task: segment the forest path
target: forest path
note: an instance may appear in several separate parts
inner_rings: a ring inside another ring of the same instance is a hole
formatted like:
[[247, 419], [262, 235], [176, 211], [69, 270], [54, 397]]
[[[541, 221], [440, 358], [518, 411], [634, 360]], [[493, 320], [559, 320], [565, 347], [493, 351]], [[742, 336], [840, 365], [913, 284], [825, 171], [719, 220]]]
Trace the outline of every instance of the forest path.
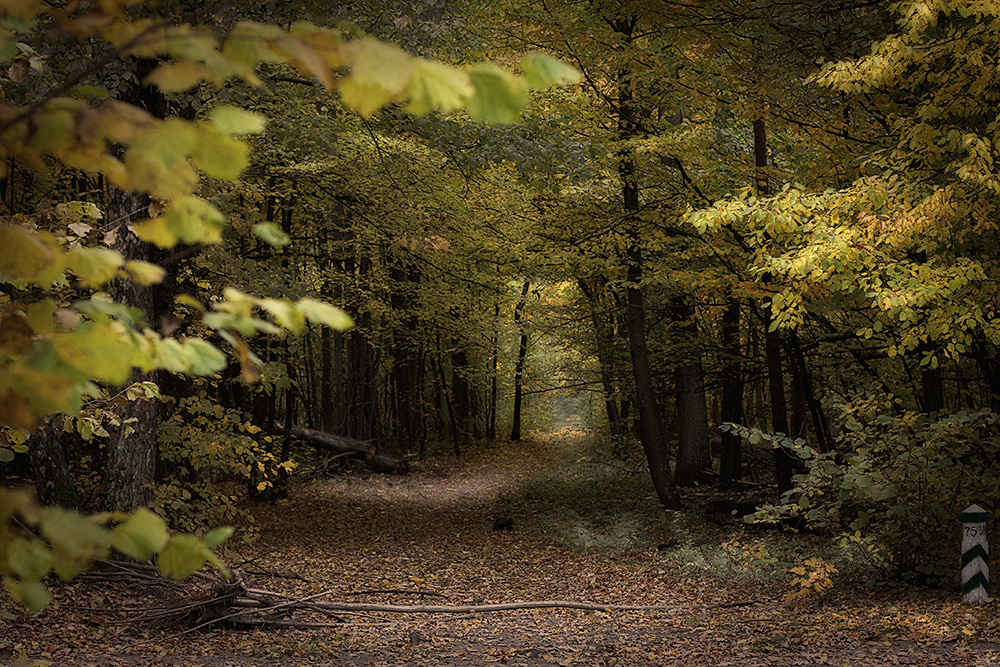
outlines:
[[[261, 539], [239, 552], [251, 586], [298, 596], [328, 591], [325, 600], [395, 604], [468, 604], [560, 599], [612, 604], [669, 605], [665, 610], [638, 612], [585, 612], [563, 609], [516, 611], [444, 618], [421, 615], [342, 614], [346, 622], [334, 628], [284, 628], [254, 631], [223, 629], [175, 636], [177, 629], [95, 622], [94, 614], [69, 612], [70, 605], [94, 599], [92, 589], [71, 587], [57, 593], [68, 607], [20, 629], [39, 634], [29, 653], [41, 654], [56, 665], [182, 665], [206, 667], [260, 667], [400, 665], [456, 667], [460, 665], [659, 665], [760, 667], [859, 665], [998, 665], [996, 644], [967, 643], [945, 602], [851, 597], [800, 610], [791, 610], [778, 600], [788, 581], [769, 586], [730, 582], [720, 576], [695, 576], [674, 557], [648, 549], [614, 555], [561, 547], [541, 531], [531, 508], [512, 495], [531, 475], [558, 467], [560, 459], [579, 450], [582, 433], [565, 431], [536, 442], [501, 443], [469, 460], [426, 465], [408, 477], [346, 476], [294, 486], [289, 500], [256, 509]], [[499, 515], [513, 517], [514, 531], [493, 531], [493, 519]], [[754, 606], [727, 608], [700, 606], [758, 599]], [[118, 604], [131, 593], [119, 590], [117, 598], [105, 591], [105, 604]], [[304, 620], [331, 621], [318, 615]]]

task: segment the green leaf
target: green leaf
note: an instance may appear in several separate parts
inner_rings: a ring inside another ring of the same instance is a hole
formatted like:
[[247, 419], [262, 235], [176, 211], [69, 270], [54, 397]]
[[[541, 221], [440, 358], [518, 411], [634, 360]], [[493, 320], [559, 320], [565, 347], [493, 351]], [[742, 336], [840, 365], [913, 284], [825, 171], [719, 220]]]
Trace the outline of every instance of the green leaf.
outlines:
[[209, 71], [205, 66], [189, 60], [162, 64], [146, 77], [145, 83], [155, 86], [164, 92], [172, 93], [185, 91], [196, 86], [208, 77]]
[[89, 566], [93, 558], [106, 556], [109, 550], [111, 541], [110, 531], [75, 512], [57, 507], [46, 507], [41, 510], [40, 532], [54, 546], [53, 559], [53, 567], [62, 578], [68, 579]]
[[125, 263], [124, 268], [129, 275], [132, 281], [141, 286], [147, 286], [161, 283], [167, 275], [167, 271], [162, 267], [156, 264], [138, 260], [130, 260]]
[[17, 600], [26, 608], [30, 611], [39, 611], [45, 608], [48, 604], [51, 598], [49, 593], [43, 585], [37, 582], [33, 582], [23, 583], [9, 577], [4, 577], [4, 583], [6, 588], [13, 598]]
[[34, 280], [56, 261], [57, 257], [51, 248], [43, 241], [41, 236], [19, 225], [1, 224], [0, 229], [0, 278]]
[[281, 228], [278, 224], [271, 222], [256, 224], [254, 227], [254, 234], [270, 245], [278, 247], [287, 245], [290, 241], [290, 237]]
[[306, 318], [297, 308], [294, 304], [286, 300], [279, 300], [267, 298], [259, 300], [259, 305], [270, 314], [278, 325], [283, 327], [296, 334], [300, 333], [304, 327], [306, 322]]
[[122, 256], [117, 252], [106, 248], [90, 248], [79, 246], [74, 248], [67, 254], [68, 268], [74, 272], [84, 286], [92, 288], [99, 288], [117, 276], [118, 270], [124, 263]]
[[249, 147], [243, 142], [216, 130], [202, 132], [201, 138], [190, 156], [197, 167], [210, 177], [228, 180], [237, 180], [240, 174], [248, 163]]
[[12, 571], [24, 581], [38, 581], [51, 569], [52, 561], [50, 550], [44, 543], [36, 539], [27, 539], [18, 537], [13, 539], [7, 547], [6, 552], [6, 561]]
[[352, 72], [338, 82], [338, 89], [345, 104], [363, 116], [367, 116], [382, 107], [401, 98], [409, 83], [415, 66], [415, 60], [398, 47], [384, 43], [374, 39], [366, 38], [351, 42], [342, 48], [343, 57], [346, 64], [350, 66]]
[[521, 112], [528, 102], [528, 90], [525, 81], [491, 63], [480, 63], [469, 70], [469, 75], [475, 90], [473, 97], [468, 101], [467, 110], [473, 119], [494, 123], [510, 123], [518, 120]]
[[555, 58], [539, 53], [529, 53], [521, 60], [521, 68], [524, 73], [526, 81], [531, 88], [547, 88], [554, 85], [579, 83], [581, 76], [580, 72], [571, 66]]
[[53, 317], [55, 310], [55, 303], [53, 299], [48, 298], [30, 305], [26, 312], [28, 324], [35, 333], [42, 334], [47, 334], [54, 333], [55, 329], [55, 325]]
[[141, 508], [134, 512], [129, 519], [115, 528], [112, 532], [112, 546], [122, 553], [140, 560], [147, 560], [164, 549], [169, 539], [166, 523], [159, 517], [147, 509]]
[[178, 535], [171, 538], [166, 546], [157, 558], [157, 566], [162, 575], [175, 580], [180, 580], [200, 570], [207, 558], [207, 551], [204, 545], [193, 535]]
[[188, 361], [187, 372], [194, 375], [211, 375], [224, 369], [227, 365], [228, 361], [224, 353], [205, 340], [197, 338], [185, 338], [182, 342]]
[[233, 534], [234, 530], [232, 527], [221, 527], [211, 531], [205, 535], [203, 542], [207, 548], [215, 548], [227, 539]]
[[116, 385], [124, 383], [128, 378], [131, 369], [130, 358], [133, 346], [127, 341], [122, 339], [117, 329], [109, 325], [96, 323], [87, 323], [75, 331], [52, 335], [51, 340], [52, 346], [65, 363], [90, 378]]
[[205, 243], [213, 244], [220, 242], [226, 225], [226, 219], [218, 209], [209, 202], [193, 196], [183, 196], [172, 201], [161, 217], [135, 224], [134, 229], [140, 239], [152, 243], [161, 248], [169, 248], [180, 242], [192, 244]]
[[259, 133], [265, 129], [266, 117], [262, 115], [239, 108], [227, 106], [221, 106], [212, 110], [209, 116], [209, 121], [219, 132], [229, 135]]
[[423, 115], [434, 109], [446, 112], [464, 107], [470, 97], [474, 94], [475, 90], [467, 73], [445, 64], [432, 61], [419, 61], [416, 65], [407, 89], [408, 104], [406, 110], [413, 114]]
[[353, 326], [353, 321], [349, 315], [341, 309], [323, 302], [309, 298], [303, 298], [297, 302], [298, 309], [310, 322], [327, 326], [336, 330], [343, 331]]

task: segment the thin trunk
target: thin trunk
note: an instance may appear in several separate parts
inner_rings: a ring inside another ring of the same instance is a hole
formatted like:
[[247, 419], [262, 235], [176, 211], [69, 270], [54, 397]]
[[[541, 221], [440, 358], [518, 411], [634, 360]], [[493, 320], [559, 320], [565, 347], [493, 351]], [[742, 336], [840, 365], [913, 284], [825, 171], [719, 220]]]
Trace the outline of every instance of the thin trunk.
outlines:
[[[816, 442], [820, 451], [825, 453], [832, 450], [829, 425], [825, 412], [820, 401], [815, 394], [812, 383], [811, 375], [796, 332], [792, 331], [787, 340], [798, 389], [797, 393], [801, 398], [806, 408], [813, 427]], [[798, 432], [795, 437], [799, 437]]]
[[460, 350], [450, 355], [452, 375], [452, 398], [457, 427], [463, 440], [469, 436], [470, 432], [471, 400], [469, 383], [467, 375], [468, 367], [468, 355], [464, 350]]
[[496, 440], [497, 409], [498, 403], [498, 369], [499, 347], [499, 325], [500, 305], [498, 299], [495, 304], [494, 315], [494, 330], [491, 339], [491, 354], [490, 383], [488, 403], [487, 432], [487, 439]]
[[603, 280], [592, 288], [582, 277], [577, 283], [588, 302], [591, 319], [594, 329], [596, 350], [600, 369], [605, 408], [608, 420], [614, 457], [620, 459], [626, 455], [627, 429], [619, 411], [616, 393], [613, 354], [614, 339], [610, 326], [601, 312], [600, 291], [604, 289]]
[[627, 272], [627, 325], [640, 428], [641, 439], [654, 487], [661, 502], [667, 509], [679, 506], [679, 500], [673, 481], [669, 461], [668, 447], [655, 395], [646, 341], [643, 292], [639, 284], [641, 277], [641, 254], [636, 239], [629, 246], [629, 264]]
[[[643, 265], [638, 216], [640, 209], [639, 188], [634, 155], [629, 143], [640, 131], [637, 111], [633, 91], [632, 74], [628, 63], [623, 63], [617, 73], [618, 111], [618, 138], [621, 144], [617, 167], [628, 234], [626, 253], [626, 320], [642, 442], [654, 487], [661, 503], [669, 509], [679, 506], [679, 498], [673, 483], [669, 460], [668, 445], [655, 395], [646, 339], [643, 285]], [[638, 19], [634, 17], [613, 19], [612, 24], [627, 44], [631, 42]]]
[[520, 299], [514, 310], [514, 322], [521, 332], [519, 341], [518, 356], [515, 367], [514, 384], [513, 424], [510, 437], [511, 441], [520, 441], [521, 435], [522, 385], [525, 362], [528, 344], [528, 333], [522, 322], [524, 309], [529, 288], [529, 281], [525, 280]]
[[[295, 422], [295, 390], [293, 385], [288, 388], [285, 393], [285, 412], [281, 447], [279, 463], [285, 462], [290, 459], [290, 454], [292, 435], [292, 427]], [[288, 494], [288, 472], [284, 467], [278, 466], [277, 477], [275, 481], [275, 498], [286, 498]]]
[[943, 385], [943, 375], [940, 367], [936, 368], [923, 368], [921, 371], [921, 380], [923, 411], [927, 413], [934, 413], [942, 411], [945, 407]]
[[446, 379], [443, 362], [443, 356], [441, 351], [440, 340], [438, 340], [438, 353], [437, 357], [438, 375], [440, 385], [448, 415], [452, 436], [454, 453], [457, 458], [461, 458], [461, 450], [459, 432], [456, 422], [455, 413], [449, 388]]
[[687, 341], [694, 341], [686, 355], [688, 358], [675, 368], [675, 381], [678, 446], [675, 476], [676, 483], [693, 482], [705, 476], [706, 472], [711, 470], [711, 457], [709, 447], [707, 421], [707, 408], [703, 367], [700, 350], [696, 341], [698, 333], [694, 310], [688, 303], [679, 300], [674, 303], [678, 319], [685, 321], [683, 329]]
[[[768, 375], [768, 381], [771, 403], [772, 431], [790, 436], [781, 355], [781, 339], [779, 331], [771, 331], [771, 318], [770, 309], [766, 308], [764, 315], [765, 335], [765, 353]], [[756, 187], [758, 196], [765, 197], [771, 195], [767, 168], [767, 138], [764, 118], [757, 118], [753, 124]], [[774, 449], [775, 475], [779, 493], [784, 493], [792, 488], [792, 453], [780, 446]], [[766, 275], [764, 282], [769, 282]]]
[[320, 386], [320, 429], [327, 432], [333, 432], [334, 426], [333, 376], [332, 349], [332, 342], [329, 328], [324, 326], [321, 330], [320, 339], [321, 373]]
[[[744, 385], [741, 359], [740, 330], [741, 308], [738, 300], [731, 298], [722, 316], [721, 345], [723, 358], [722, 367], [722, 400], [720, 422], [741, 425], [743, 422], [743, 401]], [[729, 489], [742, 479], [742, 437], [731, 429], [723, 431], [720, 458], [720, 489]]]

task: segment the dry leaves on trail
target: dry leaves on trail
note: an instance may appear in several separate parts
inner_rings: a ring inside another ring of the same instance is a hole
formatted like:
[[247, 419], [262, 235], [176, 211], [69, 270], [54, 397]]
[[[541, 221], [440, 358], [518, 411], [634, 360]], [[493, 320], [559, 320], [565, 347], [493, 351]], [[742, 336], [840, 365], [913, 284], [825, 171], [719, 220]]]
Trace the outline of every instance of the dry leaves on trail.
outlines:
[[[295, 488], [289, 501], [256, 509], [261, 539], [234, 559], [253, 586], [303, 597], [330, 590], [323, 600], [354, 603], [461, 605], [559, 599], [609, 604], [668, 605], [667, 610], [614, 612], [553, 609], [445, 616], [336, 612], [345, 622], [329, 628], [253, 630], [215, 629], [176, 636], [177, 626], [134, 622], [122, 609], [177, 604], [177, 593], [167, 588], [124, 589], [112, 582], [78, 582], [57, 590], [58, 608], [43, 616], [16, 619], [1, 630], [10, 644], [58, 665], [380, 665], [742, 665], [1000, 665], [995, 603], [975, 610], [953, 603], [947, 595], [865, 593], [837, 590], [818, 606], [793, 609], [780, 602], [782, 582], [752, 586], [708, 573], [697, 576], [652, 548], [623, 554], [595, 553], [559, 547], [535, 529], [532, 507], [517, 504], [512, 494], [521, 482], [578, 445], [578, 436], [565, 434], [551, 442], [502, 443], [471, 461], [431, 467], [405, 478], [346, 476]], [[760, 599], [764, 603], [739, 608], [695, 608], [700, 605]], [[497, 514], [513, 517], [514, 530], [493, 531]], [[328, 623], [328, 616], [295, 616]]]

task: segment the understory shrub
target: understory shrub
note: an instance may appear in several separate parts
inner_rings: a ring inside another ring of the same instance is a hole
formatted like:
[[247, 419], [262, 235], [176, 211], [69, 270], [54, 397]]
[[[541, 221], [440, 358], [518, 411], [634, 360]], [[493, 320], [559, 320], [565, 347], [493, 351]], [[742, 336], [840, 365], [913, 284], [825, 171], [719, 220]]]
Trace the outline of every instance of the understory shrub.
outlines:
[[826, 529], [836, 533], [886, 577], [922, 583], [943, 583], [958, 576], [958, 552], [960, 541], [959, 512], [974, 503], [990, 511], [999, 507], [1000, 432], [997, 415], [989, 410], [970, 412], [962, 411], [933, 418], [917, 413], [906, 413], [901, 416], [879, 415], [871, 419], [849, 409], [846, 428], [839, 440], [838, 451], [824, 454], [813, 451], [804, 456], [808, 470], [795, 478], [796, 486], [776, 505], [765, 506], [747, 521], [783, 521], [796, 517], [814, 529]]
[[289, 461], [280, 461], [270, 452], [272, 437], [244, 418], [238, 410], [226, 409], [209, 399], [207, 393], [203, 391], [194, 396], [181, 399], [171, 417], [161, 422], [158, 434], [160, 460], [167, 473], [157, 486], [153, 509], [177, 530], [193, 531], [208, 526], [224, 525], [236, 521], [244, 524], [248, 518], [237, 506], [237, 502], [248, 490], [263, 491], [271, 488], [281, 469], [290, 472], [295, 465]]

